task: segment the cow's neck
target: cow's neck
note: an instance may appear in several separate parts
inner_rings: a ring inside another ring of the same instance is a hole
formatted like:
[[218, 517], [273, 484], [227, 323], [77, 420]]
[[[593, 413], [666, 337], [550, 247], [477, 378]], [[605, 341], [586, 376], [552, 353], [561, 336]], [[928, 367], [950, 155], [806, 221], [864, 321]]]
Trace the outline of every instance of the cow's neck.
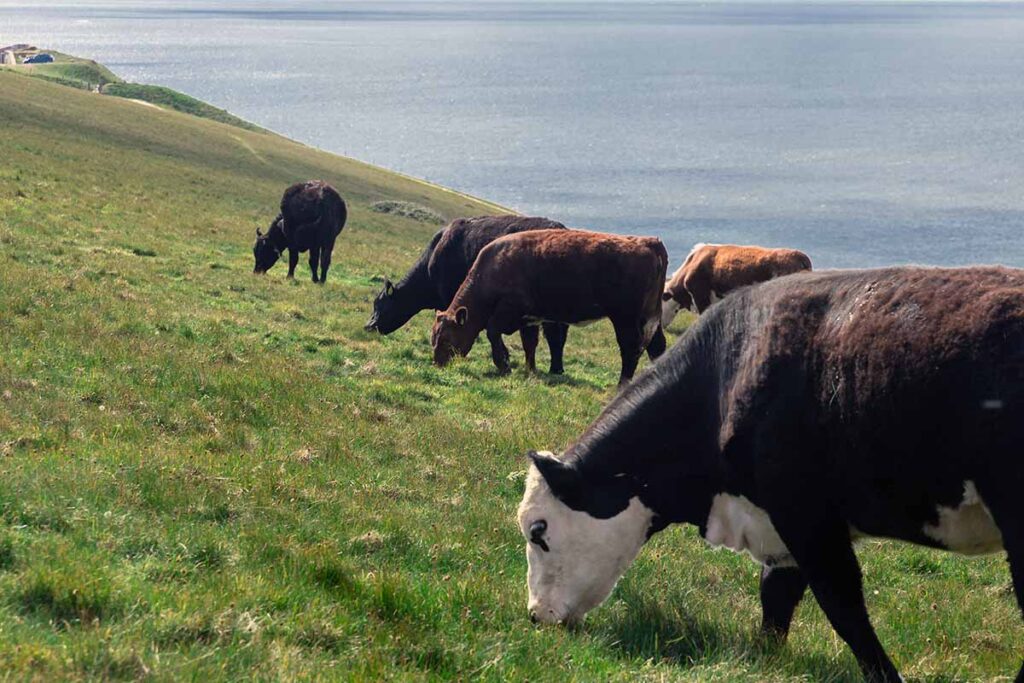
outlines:
[[438, 289], [431, 279], [429, 273], [429, 261], [437, 244], [445, 231], [440, 229], [432, 238], [430, 242], [407, 273], [395, 286], [395, 300], [402, 312], [408, 315], [407, 320], [420, 311], [429, 309], [444, 310], [450, 302], [443, 302], [439, 300]]
[[448, 308], [449, 312], [457, 311], [460, 307], [465, 307], [469, 313], [465, 324], [461, 330], [463, 353], [466, 353], [473, 342], [486, 327], [492, 316], [495, 308], [495, 301], [493, 297], [485, 295], [482, 288], [467, 286], [471, 284], [468, 279], [459, 290]]
[[279, 220], [274, 222], [270, 229], [268, 230], [267, 237], [275, 246], [280, 251], [282, 251], [289, 246], [288, 236], [283, 227], [283, 220]]
[[669, 357], [638, 377], [619, 394], [565, 456], [587, 477], [627, 476], [636, 481], [641, 502], [653, 510], [663, 523], [683, 522], [704, 525], [714, 495], [722, 490], [722, 477], [718, 467], [718, 434], [720, 421], [715, 360], [705, 347], [684, 342], [671, 349]]
[[438, 300], [436, 289], [432, 284], [429, 277], [425, 261], [415, 265], [399, 283], [395, 284], [393, 296], [394, 302], [407, 320], [422, 310], [446, 308]]

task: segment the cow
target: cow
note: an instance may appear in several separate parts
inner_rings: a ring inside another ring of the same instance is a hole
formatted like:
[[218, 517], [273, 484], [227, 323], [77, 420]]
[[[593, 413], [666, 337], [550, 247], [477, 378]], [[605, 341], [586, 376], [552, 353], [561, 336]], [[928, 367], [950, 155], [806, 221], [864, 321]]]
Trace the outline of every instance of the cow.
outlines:
[[729, 245], [700, 244], [694, 246], [680, 267], [666, 283], [663, 298], [662, 326], [667, 328], [680, 310], [690, 310], [699, 314], [733, 290], [784, 275], [813, 269], [808, 255], [798, 250]]
[[[644, 348], [653, 360], [665, 350], [666, 342], [660, 325], [661, 289], [667, 266], [667, 252], [659, 239], [648, 237], [628, 237], [578, 230], [541, 230], [513, 234], [496, 240], [482, 250], [448, 308], [437, 313], [431, 337], [435, 364], [442, 367], [456, 354], [467, 356], [479, 332], [486, 328], [489, 338], [545, 322], [585, 324], [607, 317], [613, 323], [621, 357], [620, 386], [631, 379]], [[536, 347], [536, 332], [530, 343]]]
[[529, 612], [539, 622], [576, 622], [606, 598], [649, 537], [673, 523], [693, 523], [709, 544], [747, 553], [761, 565], [762, 632], [785, 639], [795, 609], [808, 585], [833, 627], [851, 648], [867, 680], [901, 681], [869, 622], [853, 539], [870, 536], [893, 538], [970, 555], [1006, 550], [1018, 604], [1024, 605], [1024, 270], [990, 267], [946, 269], [906, 268], [797, 274], [738, 291], [705, 313], [656, 364], [618, 395], [564, 454], [533, 453], [517, 522], [527, 541]]
[[[494, 240], [505, 235], [533, 230], [566, 229], [563, 224], [546, 218], [502, 215], [456, 219], [435, 234], [426, 248], [401, 281], [395, 285], [386, 279], [374, 302], [371, 316], [365, 326], [365, 330], [374, 330], [386, 335], [400, 328], [420, 311], [428, 309], [444, 310], [449, 306], [480, 251]], [[545, 322], [542, 326], [550, 351], [550, 374], [560, 374], [564, 371], [563, 352], [569, 325]], [[500, 334], [489, 335], [492, 359], [500, 373], [510, 372], [510, 356]], [[529, 370], [535, 370], [536, 329], [532, 326], [523, 326], [520, 331]]]
[[347, 217], [347, 208], [345, 202], [335, 189], [324, 181], [313, 180], [289, 186], [282, 197], [279, 215], [272, 222], [266, 234], [257, 229], [257, 236], [253, 249], [255, 261], [254, 274], [263, 274], [275, 264], [285, 249], [289, 252], [288, 278], [293, 278], [300, 252], [309, 251], [309, 265], [314, 283], [325, 284], [336, 238], [344, 227]]

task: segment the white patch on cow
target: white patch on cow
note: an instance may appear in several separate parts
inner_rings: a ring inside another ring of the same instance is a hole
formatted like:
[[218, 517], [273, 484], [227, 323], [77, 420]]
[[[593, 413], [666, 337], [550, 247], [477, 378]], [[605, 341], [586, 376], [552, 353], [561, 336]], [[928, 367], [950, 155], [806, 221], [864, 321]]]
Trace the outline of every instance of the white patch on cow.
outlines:
[[[610, 594], [618, 580], [636, 557], [645, 541], [654, 513], [635, 496], [624, 511], [609, 519], [598, 519], [584, 512], [573, 510], [557, 499], [535, 466], [531, 466], [527, 476], [525, 494], [518, 511], [519, 526], [527, 542], [529, 611], [539, 621], [545, 623], [570, 623], [580, 621], [587, 612], [601, 604]], [[543, 539], [547, 545], [548, 551], [529, 541], [531, 524], [543, 519], [547, 526]]]
[[792, 556], [772, 524], [767, 513], [752, 503], [745, 497], [721, 493], [714, 496], [707, 520], [705, 540], [714, 547], [725, 547], [740, 553], [746, 552], [756, 561], [774, 566], [797, 566]]
[[667, 329], [682, 308], [680, 304], [674, 298], [662, 302], [662, 316], [661, 320], [662, 328]]
[[949, 550], [969, 555], [981, 554], [999, 551], [1003, 548], [1001, 533], [983, 500], [978, 493], [973, 481], [964, 481], [964, 490], [963, 499], [957, 508], [938, 506], [937, 511], [939, 520], [937, 524], [926, 524], [923, 529], [924, 534], [940, 543]]

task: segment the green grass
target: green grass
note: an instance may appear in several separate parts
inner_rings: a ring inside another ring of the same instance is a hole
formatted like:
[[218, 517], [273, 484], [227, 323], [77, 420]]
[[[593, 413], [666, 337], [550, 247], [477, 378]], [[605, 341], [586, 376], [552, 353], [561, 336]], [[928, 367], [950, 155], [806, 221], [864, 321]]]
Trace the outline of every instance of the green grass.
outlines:
[[122, 83], [121, 79], [106, 67], [94, 61], [80, 58], [53, 51], [43, 50], [53, 56], [55, 61], [51, 63], [21, 65], [14, 68], [22, 73], [73, 87], [89, 90], [93, 90], [112, 84]]
[[259, 127], [212, 105], [172, 89], [161, 86], [130, 83], [124, 81], [106, 67], [96, 62], [53, 51], [46, 51], [55, 58], [55, 62], [42, 64], [25, 64], [14, 67], [5, 67], [21, 74], [80, 89], [99, 92], [104, 95], [146, 102], [160, 107], [254, 131], [260, 131]]
[[258, 130], [258, 127], [223, 110], [189, 96], [166, 87], [121, 82], [108, 85], [103, 88], [103, 94], [113, 96], [144, 101], [184, 113], [251, 130]]
[[[570, 331], [565, 378], [527, 375], [519, 366], [509, 377], [494, 376], [485, 343], [444, 371], [430, 366], [428, 313], [386, 339], [361, 330], [382, 276], [399, 277], [436, 227], [368, 209], [376, 201], [417, 203], [447, 217], [494, 212], [495, 206], [255, 131], [144, 107], [0, 70], [0, 439], [0, 671], [12, 679], [381, 680], [541, 680], [856, 681], [856, 664], [810, 598], [800, 608], [789, 644], [776, 650], [758, 643], [757, 569], [744, 557], [706, 550], [693, 529], [673, 528], [655, 537], [608, 601], [578, 632], [533, 628], [525, 617], [525, 556], [514, 521], [528, 448], [561, 448], [579, 434], [612, 395], [619, 361], [608, 324]], [[1001, 557], [970, 560], [898, 544], [861, 545], [868, 602], [881, 638], [910, 681], [1009, 680], [1018, 665], [1024, 635]], [[340, 189], [351, 210], [326, 287], [313, 286], [303, 261], [297, 282], [286, 282], [282, 265], [263, 277], [252, 276], [251, 245], [256, 227], [265, 227], [289, 182], [324, 177]]]

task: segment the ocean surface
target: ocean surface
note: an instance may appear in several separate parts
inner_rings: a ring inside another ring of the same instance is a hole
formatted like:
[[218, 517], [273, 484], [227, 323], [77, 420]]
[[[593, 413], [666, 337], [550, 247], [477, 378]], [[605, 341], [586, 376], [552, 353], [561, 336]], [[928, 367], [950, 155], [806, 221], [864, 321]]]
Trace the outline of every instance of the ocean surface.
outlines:
[[791, 246], [806, 250], [818, 267], [854, 267], [901, 263], [953, 264], [994, 263], [1024, 266], [1024, 4], [889, 2], [713, 3], [212, 1], [0, 2], [0, 43], [27, 42], [99, 60], [127, 79], [177, 88], [303, 142], [453, 187], [529, 213], [550, 216], [573, 226], [663, 237], [675, 267], [697, 241]]

